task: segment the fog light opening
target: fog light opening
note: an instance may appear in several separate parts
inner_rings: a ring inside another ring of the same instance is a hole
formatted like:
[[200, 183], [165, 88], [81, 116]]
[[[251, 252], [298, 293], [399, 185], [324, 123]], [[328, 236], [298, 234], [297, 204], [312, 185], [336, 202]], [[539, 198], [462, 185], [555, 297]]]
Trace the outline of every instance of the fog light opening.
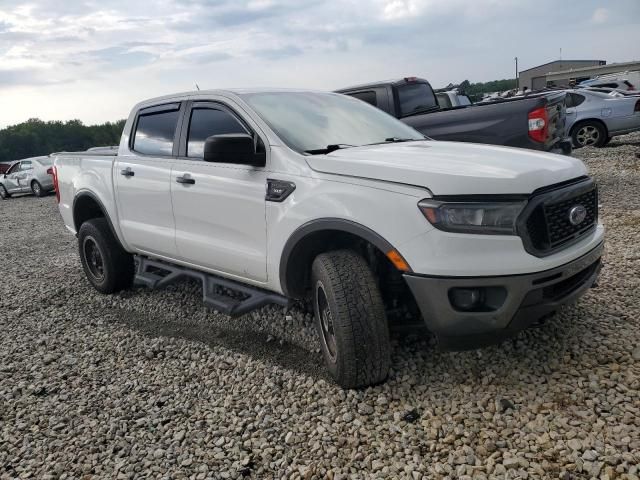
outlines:
[[489, 287], [459, 287], [451, 288], [448, 293], [449, 299], [452, 306], [455, 310], [463, 312], [489, 312], [498, 310], [505, 303], [507, 295], [507, 290], [501, 286], [493, 286]]
[[466, 311], [477, 311], [485, 304], [485, 293], [483, 288], [452, 288], [449, 293], [450, 300], [455, 309]]

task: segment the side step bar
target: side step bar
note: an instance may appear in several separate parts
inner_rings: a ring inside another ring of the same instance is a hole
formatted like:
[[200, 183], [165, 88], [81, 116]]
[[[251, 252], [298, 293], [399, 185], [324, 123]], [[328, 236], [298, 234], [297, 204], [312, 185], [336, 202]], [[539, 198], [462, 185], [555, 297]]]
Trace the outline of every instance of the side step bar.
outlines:
[[[134, 279], [134, 284], [152, 289], [159, 289], [186, 277], [197, 279], [202, 282], [203, 292], [203, 302], [208, 306], [232, 317], [237, 317], [269, 304], [277, 304], [283, 306], [289, 306], [290, 300], [284, 296], [246, 285], [214, 275], [175, 265], [150, 259], [142, 256], [135, 256], [137, 267]], [[224, 288], [242, 294], [243, 299], [237, 299], [215, 292], [219, 288]]]

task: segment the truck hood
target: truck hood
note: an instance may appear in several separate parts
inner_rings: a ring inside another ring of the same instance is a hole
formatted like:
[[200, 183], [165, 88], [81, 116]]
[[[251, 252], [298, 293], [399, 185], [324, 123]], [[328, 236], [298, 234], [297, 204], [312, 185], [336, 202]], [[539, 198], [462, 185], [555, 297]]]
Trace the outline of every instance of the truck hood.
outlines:
[[411, 142], [354, 147], [337, 150], [329, 154], [306, 157], [309, 167], [318, 172], [377, 180], [426, 187], [435, 195], [504, 194], [528, 194], [539, 188], [588, 174], [586, 168], [580, 160], [571, 157], [522, 149], [456, 142], [432, 141]]

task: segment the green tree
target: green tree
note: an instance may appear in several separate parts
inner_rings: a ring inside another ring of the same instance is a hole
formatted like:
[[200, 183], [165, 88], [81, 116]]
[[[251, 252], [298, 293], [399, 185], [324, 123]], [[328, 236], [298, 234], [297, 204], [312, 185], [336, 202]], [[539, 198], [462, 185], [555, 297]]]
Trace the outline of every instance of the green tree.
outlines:
[[125, 120], [120, 120], [116, 122], [108, 122], [98, 125], [86, 126], [79, 120], [45, 122], [39, 119], [35, 118], [22, 123], [0, 130], [0, 162], [16, 160], [29, 157], [45, 155], [59, 151], [74, 151], [85, 150], [90, 147], [116, 145], [119, 143]]
[[470, 83], [468, 80], [465, 80], [458, 85], [458, 89], [469, 97], [474, 102], [481, 100], [484, 94], [495, 92], [500, 92], [515, 89], [517, 84], [516, 79], [503, 79], [501, 80], [495, 80], [487, 82]]

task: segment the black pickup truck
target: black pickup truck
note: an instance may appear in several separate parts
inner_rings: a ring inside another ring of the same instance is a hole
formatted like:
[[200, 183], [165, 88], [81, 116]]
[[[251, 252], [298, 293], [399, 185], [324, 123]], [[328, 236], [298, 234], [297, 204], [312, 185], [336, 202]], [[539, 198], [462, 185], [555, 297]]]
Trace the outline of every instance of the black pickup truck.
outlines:
[[571, 152], [571, 143], [566, 136], [565, 121], [566, 115], [565, 98], [566, 94], [562, 92], [545, 92], [497, 100], [492, 102], [442, 109], [428, 81], [417, 77], [407, 77], [399, 80], [378, 82], [340, 89], [336, 92], [355, 97], [371, 104], [394, 116], [429, 137], [440, 140], [470, 142], [517, 147], [568, 154]]

